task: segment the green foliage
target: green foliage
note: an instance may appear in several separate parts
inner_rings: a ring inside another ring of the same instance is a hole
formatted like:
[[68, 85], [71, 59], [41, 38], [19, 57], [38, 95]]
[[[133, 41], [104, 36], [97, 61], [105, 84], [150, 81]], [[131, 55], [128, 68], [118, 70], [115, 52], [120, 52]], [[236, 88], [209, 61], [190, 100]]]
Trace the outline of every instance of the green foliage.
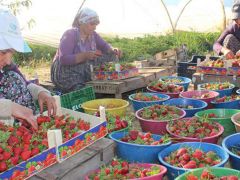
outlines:
[[[213, 55], [212, 48], [213, 44], [220, 34], [218, 33], [209, 33], [187, 32], [177, 32], [173, 35], [171, 34], [163, 36], [158, 36], [146, 35], [145, 37], [132, 39], [115, 37], [114, 38], [106, 37], [103, 38], [108, 42], [114, 47], [120, 48], [123, 52], [123, 56], [120, 61], [127, 61], [140, 60], [152, 57], [158, 52], [173, 48], [179, 48], [182, 44], [186, 44], [188, 49], [188, 56], [190, 57], [193, 55], [204, 55], [207, 53], [212, 53]], [[56, 52], [56, 48], [51, 47], [44, 45], [36, 45], [30, 44], [33, 52], [26, 54], [21, 54], [19, 53], [14, 56], [15, 61], [20, 65], [33, 64], [37, 64], [43, 62], [51, 62]]]

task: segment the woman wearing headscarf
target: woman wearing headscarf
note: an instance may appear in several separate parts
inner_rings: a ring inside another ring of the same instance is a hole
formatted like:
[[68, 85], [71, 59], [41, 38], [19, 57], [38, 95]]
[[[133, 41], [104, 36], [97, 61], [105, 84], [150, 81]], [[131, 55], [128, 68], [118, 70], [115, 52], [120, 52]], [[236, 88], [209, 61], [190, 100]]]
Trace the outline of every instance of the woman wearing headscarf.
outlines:
[[12, 57], [15, 52], [19, 52], [24, 53], [31, 52], [30, 48], [24, 40], [21, 34], [20, 27], [16, 17], [9, 12], [10, 11], [0, 9], [0, 120], [10, 125], [14, 122], [12, 117], [23, 122], [26, 122], [33, 126], [33, 128], [37, 129], [37, 124], [33, 115], [38, 113], [38, 109], [37, 111], [34, 100], [38, 100], [40, 108], [40, 112], [44, 111], [43, 110], [43, 105], [46, 104], [48, 108], [49, 115], [56, 115], [56, 106], [55, 99], [51, 96], [50, 92], [42, 87], [32, 83], [28, 82], [24, 77], [18, 68], [17, 65], [12, 62]]
[[240, 56], [240, 0], [235, 0], [232, 7], [232, 18], [233, 22], [224, 30], [213, 46], [214, 51], [219, 55], [225, 55], [227, 59], [233, 59], [235, 55], [236, 55]]
[[95, 32], [96, 26], [100, 23], [99, 18], [96, 12], [88, 8], [84, 8], [78, 12], [75, 18], [71, 29], [67, 30], [63, 35], [60, 41], [60, 44], [55, 56], [51, 69], [51, 79], [58, 89], [59, 89], [63, 92], [68, 92], [76, 90], [81, 88], [85, 86], [85, 82], [90, 81], [91, 77], [90, 65], [97, 65], [109, 61], [113, 61], [116, 59], [116, 55], [120, 56], [120, 51], [111, 47], [108, 43], [101, 38], [99, 34]]

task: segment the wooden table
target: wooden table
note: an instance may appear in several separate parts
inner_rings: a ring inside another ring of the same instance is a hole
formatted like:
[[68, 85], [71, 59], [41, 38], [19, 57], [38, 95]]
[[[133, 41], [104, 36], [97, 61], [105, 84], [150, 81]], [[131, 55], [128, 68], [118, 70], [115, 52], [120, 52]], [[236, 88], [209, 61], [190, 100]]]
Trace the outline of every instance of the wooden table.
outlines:
[[90, 146], [75, 155], [61, 163], [54, 164], [54, 165], [42, 171], [29, 179], [32, 180], [55, 180], [59, 179], [64, 180], [83, 180], [84, 178], [84, 174], [85, 174], [90, 171], [99, 168], [101, 164], [109, 163], [114, 156], [115, 152], [115, 145], [113, 141], [109, 139], [105, 138], [99, 140]]
[[94, 87], [95, 93], [104, 94], [111, 94], [115, 95], [115, 98], [122, 98], [122, 94], [130, 91], [145, 87], [151, 82], [158, 79], [162, 76], [167, 76], [171, 75], [175, 73], [175, 67], [171, 66], [173, 67], [150, 67], [139, 69], [139, 71], [140, 75], [138, 76], [122, 80], [115, 80], [109, 81], [111, 80], [105, 81], [99, 80], [91, 81], [86, 83], [86, 84]]
[[228, 75], [209, 75], [197, 73], [194, 73], [193, 76], [192, 81], [194, 84], [194, 89], [197, 89], [197, 85], [199, 84], [211, 82], [229, 82], [233, 84], [237, 87], [239, 87], [240, 85], [240, 77], [236, 77]]

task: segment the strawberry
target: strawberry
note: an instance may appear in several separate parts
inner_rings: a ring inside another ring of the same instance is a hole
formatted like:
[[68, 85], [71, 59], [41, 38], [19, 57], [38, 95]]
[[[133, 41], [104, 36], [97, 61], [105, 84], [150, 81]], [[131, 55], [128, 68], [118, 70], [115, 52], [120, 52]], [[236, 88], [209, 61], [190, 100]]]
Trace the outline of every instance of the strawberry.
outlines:
[[7, 170], [7, 166], [6, 162], [2, 161], [1, 163], [0, 161], [0, 172], [2, 172], [6, 170]]
[[106, 175], [110, 174], [111, 170], [109, 168], [105, 168], [105, 173]]
[[100, 177], [98, 176], [96, 176], [92, 179], [95, 180], [100, 180]]
[[0, 160], [1, 162], [4, 158], [3, 154], [0, 154]]
[[138, 136], [138, 132], [139, 133], [137, 130], [131, 130], [130, 132], [129, 130], [129, 135], [131, 139], [132, 140], [136, 140]]
[[19, 147], [14, 147], [16, 148], [13, 148], [14, 155], [20, 155], [20, 154], [22, 151], [23, 150]]
[[180, 148], [177, 152], [176, 156], [179, 157], [186, 153], [187, 153], [187, 149], [185, 148]]
[[10, 159], [12, 164], [15, 165], [17, 165], [19, 160], [19, 156], [13, 156], [15, 157], [11, 157], [11, 159]]
[[119, 162], [116, 160], [112, 160], [111, 165], [112, 166], [114, 167], [115, 166], [119, 165]]
[[19, 139], [16, 137], [12, 135], [11, 135], [8, 140], [9, 141], [7, 141], [10, 146], [13, 146], [19, 143]]
[[193, 157], [200, 160], [202, 158], [203, 152], [201, 150], [197, 149], [196, 149], [192, 155]]
[[61, 157], [63, 157], [67, 155], [67, 151], [65, 150], [64, 149], [61, 153]]
[[29, 150], [25, 151], [24, 150], [21, 154], [21, 157], [23, 161], [25, 161], [31, 157], [31, 151]]
[[238, 177], [233, 175], [229, 175], [227, 180], [238, 180]]
[[189, 161], [190, 159], [190, 155], [186, 153], [182, 155], [182, 157], [185, 161]]
[[4, 160], [8, 160], [11, 156], [11, 153], [6, 151], [4, 151], [3, 154], [3, 158]]
[[193, 175], [194, 174], [191, 174], [187, 176], [186, 180], [198, 180], [198, 177]]
[[28, 174], [32, 174], [36, 169], [35, 166], [31, 165], [28, 169]]
[[38, 147], [36, 147], [32, 149], [31, 152], [31, 156], [35, 156], [35, 155], [39, 154], [40, 151]]
[[197, 168], [196, 162], [192, 160], [190, 161], [185, 165], [182, 167], [188, 169], [192, 169]]

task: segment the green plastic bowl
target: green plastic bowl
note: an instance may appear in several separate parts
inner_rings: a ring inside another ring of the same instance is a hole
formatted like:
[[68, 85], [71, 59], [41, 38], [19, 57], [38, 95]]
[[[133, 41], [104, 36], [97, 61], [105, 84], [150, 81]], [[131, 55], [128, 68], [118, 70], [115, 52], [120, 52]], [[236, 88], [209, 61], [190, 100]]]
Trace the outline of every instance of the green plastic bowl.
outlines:
[[[206, 169], [210, 170], [212, 174], [218, 177], [225, 176], [234, 175], [238, 177], [239, 179], [240, 177], [240, 171], [228, 168], [218, 167], [213, 167], [209, 168], [206, 168]], [[197, 168], [199, 169], [195, 169], [187, 172], [177, 177], [175, 180], [185, 180], [187, 179], [187, 175], [192, 174], [196, 176], [200, 179], [200, 177], [202, 173], [202, 172], [205, 168]]]
[[202, 117], [206, 114], [208, 114], [213, 113], [219, 117], [220, 118], [211, 118], [211, 120], [212, 120], [219, 123], [220, 124], [224, 127], [224, 131], [222, 135], [224, 137], [225, 137], [232, 134], [236, 133], [235, 127], [232, 121], [231, 122], [231, 117], [235, 114], [240, 112], [240, 110], [234, 109], [208, 109], [206, 110], [197, 112], [195, 115], [197, 117]]

